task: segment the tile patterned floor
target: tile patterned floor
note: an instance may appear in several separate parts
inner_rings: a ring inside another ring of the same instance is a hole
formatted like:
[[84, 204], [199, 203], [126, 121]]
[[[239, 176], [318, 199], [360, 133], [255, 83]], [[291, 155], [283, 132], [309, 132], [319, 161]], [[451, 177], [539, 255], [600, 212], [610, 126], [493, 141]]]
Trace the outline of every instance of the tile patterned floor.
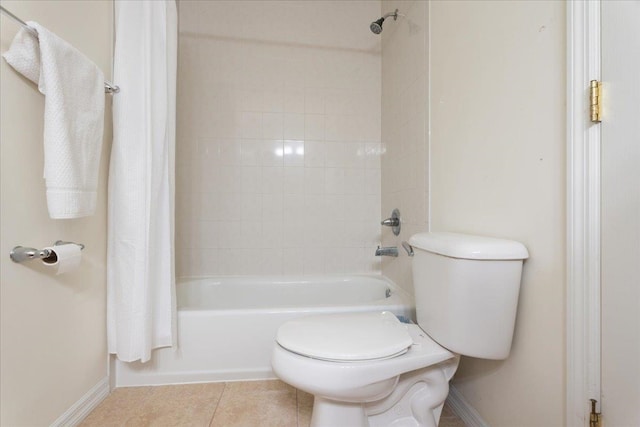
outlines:
[[[309, 427], [313, 402], [313, 396], [298, 390], [280, 381], [266, 381], [236, 382], [143, 387], [117, 388], [82, 422], [81, 427], [171, 427], [175, 426], [198, 427]], [[464, 423], [445, 405], [439, 427], [464, 427]]]

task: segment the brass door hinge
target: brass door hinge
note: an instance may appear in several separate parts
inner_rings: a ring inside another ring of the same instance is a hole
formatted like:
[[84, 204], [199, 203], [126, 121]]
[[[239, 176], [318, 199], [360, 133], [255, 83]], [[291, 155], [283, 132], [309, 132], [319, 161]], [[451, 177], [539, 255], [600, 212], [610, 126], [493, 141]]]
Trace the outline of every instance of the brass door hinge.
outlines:
[[591, 405], [591, 411], [589, 415], [589, 427], [602, 427], [602, 415], [600, 412], [596, 412], [596, 405], [597, 401], [594, 399], [590, 399]]
[[601, 122], [601, 101], [602, 83], [596, 80], [592, 80], [590, 83], [590, 116], [591, 122], [597, 123]]

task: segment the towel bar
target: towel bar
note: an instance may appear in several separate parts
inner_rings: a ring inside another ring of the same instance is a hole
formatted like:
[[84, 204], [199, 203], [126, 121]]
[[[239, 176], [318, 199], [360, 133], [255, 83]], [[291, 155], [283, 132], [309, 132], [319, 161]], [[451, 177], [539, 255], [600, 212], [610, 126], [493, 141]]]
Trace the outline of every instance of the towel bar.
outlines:
[[[28, 26], [27, 23], [2, 6], [0, 6], [0, 11], [2, 12], [22, 26], [35, 34], [35, 30]], [[115, 85], [108, 81], [104, 81], [105, 89], [105, 93], [118, 93], [120, 90], [119, 86]]]

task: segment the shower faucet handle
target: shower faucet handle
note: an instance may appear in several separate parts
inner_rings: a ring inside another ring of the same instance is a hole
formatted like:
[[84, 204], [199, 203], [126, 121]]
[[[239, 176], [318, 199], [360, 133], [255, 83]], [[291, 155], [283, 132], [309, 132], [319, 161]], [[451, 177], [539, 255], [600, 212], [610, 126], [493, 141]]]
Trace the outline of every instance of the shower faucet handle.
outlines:
[[386, 226], [392, 227], [393, 234], [397, 236], [399, 235], [401, 228], [401, 224], [400, 213], [398, 209], [393, 209], [391, 217], [386, 219], [381, 222], [381, 225]]
[[381, 222], [381, 225], [392, 227], [395, 227], [399, 225], [400, 223], [399, 219], [397, 218], [387, 218]]

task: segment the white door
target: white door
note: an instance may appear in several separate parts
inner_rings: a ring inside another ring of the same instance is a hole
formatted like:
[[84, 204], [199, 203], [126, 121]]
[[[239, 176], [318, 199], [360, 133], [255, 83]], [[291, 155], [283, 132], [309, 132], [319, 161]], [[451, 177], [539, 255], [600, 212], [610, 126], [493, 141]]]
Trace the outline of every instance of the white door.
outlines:
[[601, 198], [602, 204], [601, 240], [602, 260], [601, 271], [602, 325], [601, 380], [603, 424], [608, 427], [640, 427], [640, 0], [614, 1], [607, 0], [601, 2], [603, 107], [601, 162]]

